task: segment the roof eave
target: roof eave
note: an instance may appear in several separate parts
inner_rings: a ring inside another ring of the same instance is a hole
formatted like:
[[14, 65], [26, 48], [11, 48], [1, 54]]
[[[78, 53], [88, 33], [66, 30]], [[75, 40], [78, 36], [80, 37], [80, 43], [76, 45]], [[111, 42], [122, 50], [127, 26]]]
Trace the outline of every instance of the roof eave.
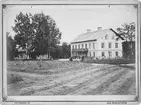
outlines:
[[97, 39], [92, 39], [94, 40], [87, 40], [83, 41], [71, 42], [71, 44], [78, 43], [88, 42], [93, 41], [97, 41]]
[[123, 40], [125, 39], [121, 37], [120, 34], [119, 34], [111, 28], [109, 29], [114, 32], [117, 36]]

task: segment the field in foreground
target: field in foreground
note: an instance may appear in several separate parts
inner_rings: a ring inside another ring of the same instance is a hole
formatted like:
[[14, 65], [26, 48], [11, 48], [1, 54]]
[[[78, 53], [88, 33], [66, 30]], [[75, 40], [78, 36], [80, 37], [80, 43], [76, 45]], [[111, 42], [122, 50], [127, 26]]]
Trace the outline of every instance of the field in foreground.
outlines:
[[135, 93], [135, 65], [133, 64], [116, 65], [104, 64], [84, 63], [76, 61], [71, 62], [69, 61], [61, 61], [56, 60], [52, 61], [42, 61], [44, 62], [36, 61], [16, 61], [8, 62], [8, 75], [7, 73], [8, 81], [8, 95], [60, 95], [134, 95]]

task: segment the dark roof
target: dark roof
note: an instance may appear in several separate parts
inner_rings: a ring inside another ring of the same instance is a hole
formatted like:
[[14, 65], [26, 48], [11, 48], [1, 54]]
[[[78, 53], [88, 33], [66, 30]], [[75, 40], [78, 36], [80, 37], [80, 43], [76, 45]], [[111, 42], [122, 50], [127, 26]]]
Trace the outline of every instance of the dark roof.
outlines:
[[102, 36], [104, 36], [106, 32], [110, 31], [109, 30], [113, 32], [119, 37], [123, 40], [122, 36], [121, 38], [119, 34], [115, 32], [112, 28], [107, 28], [109, 29], [106, 29], [94, 31], [89, 32], [78, 35], [71, 43], [83, 42], [93, 40], [95, 40]]

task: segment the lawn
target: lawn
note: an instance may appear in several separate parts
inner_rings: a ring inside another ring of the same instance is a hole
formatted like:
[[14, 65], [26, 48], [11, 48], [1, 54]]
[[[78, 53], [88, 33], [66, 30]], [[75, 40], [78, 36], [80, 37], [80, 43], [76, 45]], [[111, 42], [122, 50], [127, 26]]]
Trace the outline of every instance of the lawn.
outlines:
[[8, 95], [95, 95], [99, 94], [102, 95], [120, 95], [135, 94], [135, 66], [134, 64], [114, 65], [104, 64], [86, 63], [75, 61], [69, 62], [71, 61], [56, 60], [52, 60], [54, 61], [10, 61], [7, 63], [8, 67], [7, 71], [8, 71], [7, 75], [8, 91]]

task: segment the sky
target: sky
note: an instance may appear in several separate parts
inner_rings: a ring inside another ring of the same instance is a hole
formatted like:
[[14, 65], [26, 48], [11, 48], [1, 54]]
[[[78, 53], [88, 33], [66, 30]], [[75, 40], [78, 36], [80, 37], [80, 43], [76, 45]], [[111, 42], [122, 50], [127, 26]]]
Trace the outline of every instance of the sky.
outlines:
[[6, 9], [2, 10], [4, 11], [3, 13], [4, 29], [6, 32], [10, 32], [10, 35], [14, 36], [15, 33], [14, 32], [11, 27], [12, 26], [14, 26], [14, 20], [19, 13], [22, 12], [25, 14], [30, 12], [32, 14], [39, 13], [43, 12], [46, 15], [50, 15], [55, 21], [58, 27], [62, 33], [61, 43], [64, 42], [70, 43], [74, 38], [83, 33], [87, 33], [87, 29], [91, 29], [92, 31], [96, 31], [97, 29], [97, 27], [102, 27], [102, 29], [113, 28], [116, 32], [116, 28], [121, 27], [122, 24], [127, 23], [133, 22], [137, 23], [137, 9], [132, 5], [9, 5]]

